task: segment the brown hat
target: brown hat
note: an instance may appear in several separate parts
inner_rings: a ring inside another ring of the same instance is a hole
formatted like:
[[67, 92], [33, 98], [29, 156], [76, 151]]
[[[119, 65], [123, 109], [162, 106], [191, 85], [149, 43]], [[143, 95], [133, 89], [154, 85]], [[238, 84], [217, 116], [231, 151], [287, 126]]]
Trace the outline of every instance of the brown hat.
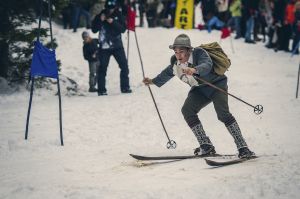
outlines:
[[169, 45], [170, 50], [171, 49], [174, 49], [176, 47], [183, 47], [192, 49], [190, 38], [185, 34], [181, 34], [177, 36], [174, 41], [173, 45]]

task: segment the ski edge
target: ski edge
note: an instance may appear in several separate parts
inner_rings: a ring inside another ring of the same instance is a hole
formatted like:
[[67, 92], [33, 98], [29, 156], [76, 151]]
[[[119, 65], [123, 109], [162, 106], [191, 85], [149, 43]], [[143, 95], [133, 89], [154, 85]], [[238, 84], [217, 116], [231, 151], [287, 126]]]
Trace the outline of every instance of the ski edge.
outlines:
[[191, 155], [173, 156], [145, 156], [133, 154], [128, 154], [135, 159], [140, 160], [146, 161], [157, 160], [168, 160], [191, 159], [201, 158], [214, 157], [226, 156], [230, 157], [232, 156], [236, 156], [236, 154], [224, 154], [206, 155]]
[[204, 158], [206, 162], [209, 166], [218, 167], [226, 166], [231, 165], [237, 164], [250, 160], [257, 159], [258, 157], [259, 156], [254, 156], [250, 158], [241, 158], [233, 160], [223, 161], [209, 160], [211, 159]]

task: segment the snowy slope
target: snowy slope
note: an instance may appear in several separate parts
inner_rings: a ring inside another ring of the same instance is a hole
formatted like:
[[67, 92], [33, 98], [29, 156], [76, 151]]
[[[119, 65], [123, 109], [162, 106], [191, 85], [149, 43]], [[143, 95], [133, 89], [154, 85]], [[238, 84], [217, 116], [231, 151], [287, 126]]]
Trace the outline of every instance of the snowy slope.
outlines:
[[[120, 94], [119, 85], [119, 70], [115, 60], [111, 58], [107, 79], [108, 96], [99, 97], [88, 92], [88, 65], [83, 59], [82, 53], [81, 28], [76, 34], [68, 30], [62, 30], [55, 26], [54, 33], [58, 41], [57, 58], [62, 61], [62, 74], [71, 77], [79, 83], [80, 90], [86, 96], [63, 96], [63, 124], [65, 147], [59, 146], [58, 97], [44, 90], [37, 90], [34, 96], [28, 142], [24, 140], [24, 131], [29, 95], [27, 91], [0, 96], [0, 198], [79, 198], [237, 198], [298, 198], [300, 193], [300, 163], [299, 136], [300, 101], [295, 98], [296, 83], [299, 58], [280, 52], [276, 53], [263, 47], [263, 44], [247, 45], [242, 40], [234, 41], [235, 54], [231, 51], [230, 39], [224, 40], [221, 44], [232, 60], [232, 65], [227, 74], [229, 78], [229, 91], [254, 105], [261, 103], [264, 107], [264, 113], [258, 116], [253, 113], [253, 109], [231, 98], [229, 102], [231, 111], [238, 121], [249, 146], [259, 155], [264, 157], [243, 164], [215, 169], [209, 168], [202, 159], [180, 161], [163, 164], [154, 164], [142, 167], [127, 154], [134, 153], [149, 155], [166, 155], [191, 154], [197, 145], [195, 138], [183, 119], [180, 110], [190, 88], [175, 78], [161, 88], [151, 87], [156, 99], [163, 119], [170, 137], [178, 143], [177, 150], [168, 150], [165, 146], [167, 141], [147, 88], [141, 84], [142, 72], [133, 33], [130, 34], [130, 53], [129, 58], [131, 86], [134, 92], [130, 94]], [[210, 34], [196, 30], [182, 31], [184, 30], [156, 28], [152, 29], [136, 29], [146, 75], [152, 78], [167, 65], [172, 52], [167, 47], [179, 33], [185, 33], [189, 35], [194, 46], [211, 41], [219, 41], [219, 32]], [[219, 153], [237, 153], [233, 141], [223, 124], [218, 121], [213, 106], [211, 104], [198, 115]], [[126, 48], [128, 38], [124, 33], [123, 40]]]

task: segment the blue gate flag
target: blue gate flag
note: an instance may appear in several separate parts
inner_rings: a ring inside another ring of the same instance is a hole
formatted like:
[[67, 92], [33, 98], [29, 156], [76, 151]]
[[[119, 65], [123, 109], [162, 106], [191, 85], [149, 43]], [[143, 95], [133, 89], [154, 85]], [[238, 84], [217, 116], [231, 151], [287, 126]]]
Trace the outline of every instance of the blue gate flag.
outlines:
[[56, 62], [56, 57], [55, 50], [50, 50], [44, 46], [37, 40], [36, 42], [35, 40], [35, 44], [31, 66], [31, 77], [38, 76], [49, 77], [58, 79], [58, 66]]

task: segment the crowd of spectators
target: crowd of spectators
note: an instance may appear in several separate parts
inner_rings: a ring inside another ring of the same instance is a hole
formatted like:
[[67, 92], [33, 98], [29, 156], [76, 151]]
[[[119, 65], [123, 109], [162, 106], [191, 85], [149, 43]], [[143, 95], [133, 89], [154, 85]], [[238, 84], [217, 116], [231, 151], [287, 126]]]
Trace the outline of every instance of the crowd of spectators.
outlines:
[[[204, 24], [201, 24], [197, 27], [201, 29], [206, 29], [209, 31], [212, 29], [220, 29], [224, 27], [229, 27], [231, 31], [236, 33], [235, 39], [243, 38], [246, 43], [254, 44], [257, 42], [266, 42], [266, 47], [278, 51], [280, 50], [288, 52], [293, 51], [294, 54], [299, 54], [298, 50], [300, 37], [300, 1], [294, 0], [201, 0], [201, 8], [204, 20]], [[292, 39], [292, 45], [289, 44]]]
[[[244, 39], [245, 43], [254, 44], [257, 42], [265, 42], [265, 46], [276, 51], [282, 50], [288, 52], [293, 51], [294, 54], [299, 54], [298, 50], [300, 38], [300, 0], [195, 0], [194, 7], [195, 5], [194, 13], [198, 12], [202, 14], [203, 23], [196, 25], [196, 28], [210, 32], [215, 29], [220, 30], [225, 27], [229, 28], [231, 32], [235, 32], [235, 39]], [[151, 28], [160, 26], [161, 27], [172, 28], [174, 26], [176, 7], [176, 0], [119, 0], [119, 9], [122, 11], [123, 15], [127, 15], [127, 6], [130, 6], [136, 13], [139, 18], [137, 26]], [[96, 0], [92, 1], [84, 0], [71, 0], [69, 5], [62, 11], [62, 15], [64, 28], [72, 28], [75, 33], [81, 20], [81, 25], [84, 24], [86, 28], [90, 28], [92, 19], [103, 10], [106, 0]], [[200, 9], [196, 6], [200, 3]]]

